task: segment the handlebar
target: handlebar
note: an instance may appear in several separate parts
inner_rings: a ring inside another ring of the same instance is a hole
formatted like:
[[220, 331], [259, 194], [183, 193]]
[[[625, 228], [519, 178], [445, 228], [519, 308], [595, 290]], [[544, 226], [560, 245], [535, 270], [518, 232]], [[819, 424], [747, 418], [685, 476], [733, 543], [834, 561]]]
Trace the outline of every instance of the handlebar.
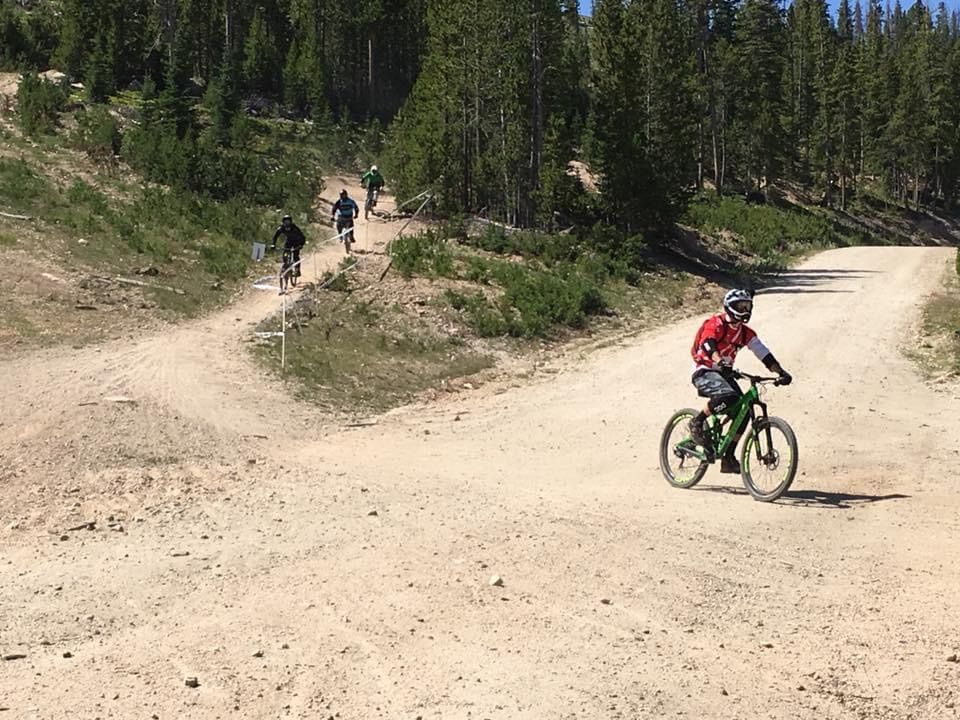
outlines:
[[765, 377], [752, 375], [738, 370], [731, 367], [728, 371], [735, 379], [743, 379], [748, 380], [753, 384], [762, 384], [771, 383], [777, 386], [781, 386], [781, 378], [777, 377]]

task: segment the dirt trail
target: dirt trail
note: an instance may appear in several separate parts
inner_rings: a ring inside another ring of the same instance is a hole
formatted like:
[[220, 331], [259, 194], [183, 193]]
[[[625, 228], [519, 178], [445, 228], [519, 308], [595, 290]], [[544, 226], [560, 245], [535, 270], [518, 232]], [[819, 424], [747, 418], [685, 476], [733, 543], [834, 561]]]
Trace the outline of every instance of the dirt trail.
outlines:
[[[337, 431], [315, 410], [283, 407], [280, 387], [250, 377], [241, 341], [277, 298], [253, 295], [215, 317], [130, 346], [43, 356], [0, 367], [7, 378], [0, 429], [0, 655], [23, 652], [28, 657], [0, 663], [0, 706], [15, 718], [103, 717], [504, 718], [940, 718], [957, 716], [959, 634], [960, 525], [955, 477], [960, 451], [956, 387], [927, 388], [905, 356], [923, 296], [937, 287], [951, 253], [942, 249], [852, 248], [820, 254], [758, 298], [755, 325], [798, 381], [770, 394], [772, 411], [792, 421], [800, 440], [801, 470], [790, 497], [775, 506], [753, 503], [732, 480], [711, 472], [700, 491], [673, 491], [660, 479], [655, 450], [662, 425], [674, 407], [693, 403], [685, 357], [695, 318], [596, 353], [545, 381], [393, 413], [374, 427]], [[63, 533], [64, 527], [97, 516], [98, 530]], [[395, 228], [371, 224], [373, 243], [385, 242]], [[113, 393], [130, 394], [138, 405], [107, 402]], [[111, 514], [124, 532], [105, 527]]]

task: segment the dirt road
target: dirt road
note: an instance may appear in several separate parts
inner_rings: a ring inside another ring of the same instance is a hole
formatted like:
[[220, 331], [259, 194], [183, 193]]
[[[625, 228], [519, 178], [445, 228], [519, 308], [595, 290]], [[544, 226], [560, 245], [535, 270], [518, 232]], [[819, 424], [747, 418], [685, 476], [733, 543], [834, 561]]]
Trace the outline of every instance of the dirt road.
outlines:
[[[960, 630], [960, 503], [955, 482], [960, 453], [956, 387], [926, 387], [905, 355], [923, 295], [937, 287], [951, 253], [940, 249], [853, 248], [820, 254], [758, 299], [754, 326], [796, 377], [795, 386], [770, 393], [771, 410], [791, 420], [800, 440], [801, 468], [791, 496], [775, 506], [755, 503], [730, 479], [710, 472], [701, 490], [672, 491], [659, 476], [655, 451], [661, 427], [674, 407], [693, 403], [686, 356], [696, 319], [599, 351], [529, 385], [457, 395], [442, 404], [394, 412], [371, 427], [340, 429], [311, 409], [282, 404], [282, 388], [257, 378], [241, 348], [253, 321], [274, 298], [254, 296], [221, 314], [135, 345], [40, 356], [5, 366], [0, 447], [0, 655], [26, 655], [0, 664], [0, 717], [33, 718], [616, 718], [955, 718], [960, 697]], [[97, 529], [64, 532], [93, 518]], [[392, 230], [383, 225], [373, 241], [382, 243]]]

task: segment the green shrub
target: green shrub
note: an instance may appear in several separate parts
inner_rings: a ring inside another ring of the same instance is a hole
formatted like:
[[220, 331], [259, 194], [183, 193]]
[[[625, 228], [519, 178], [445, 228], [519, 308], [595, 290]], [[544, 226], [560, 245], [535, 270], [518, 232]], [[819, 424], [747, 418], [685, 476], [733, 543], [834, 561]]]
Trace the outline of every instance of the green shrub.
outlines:
[[33, 73], [25, 73], [21, 79], [17, 96], [19, 117], [21, 126], [27, 135], [36, 135], [54, 132], [58, 124], [60, 114], [66, 105], [67, 94], [63, 87], [45, 80]]
[[0, 156], [0, 203], [9, 203], [11, 207], [23, 210], [31, 208], [35, 202], [39, 201], [55, 191], [50, 182], [31, 168], [24, 159], [11, 159]]
[[827, 218], [799, 208], [785, 209], [770, 205], [759, 206], [747, 205], [741, 198], [708, 198], [702, 196], [688, 206], [683, 221], [708, 233], [731, 232], [739, 236], [741, 247], [758, 258], [760, 263], [768, 266], [786, 264], [790, 256], [805, 250], [864, 243], [868, 238], [862, 234], [836, 225]]
[[553, 235], [529, 231], [508, 232], [504, 229], [490, 224], [480, 236], [464, 237], [463, 243], [486, 251], [502, 255], [517, 255], [528, 259], [535, 258], [548, 265], [576, 260], [584, 250], [578, 237], [573, 235]]
[[348, 292], [350, 289], [349, 277], [347, 272], [342, 272], [342, 268], [336, 272], [328, 270], [324, 272], [320, 280], [320, 284], [323, 288], [333, 292]]
[[105, 106], [95, 106], [78, 113], [76, 117], [78, 125], [72, 137], [74, 146], [94, 159], [101, 159], [119, 154], [122, 148], [122, 138], [117, 121]]
[[100, 191], [82, 180], [75, 180], [67, 191], [67, 199], [74, 207], [86, 207], [96, 214], [101, 215], [105, 215], [109, 210], [107, 197]]
[[585, 326], [587, 315], [597, 315], [606, 308], [599, 287], [589, 279], [581, 275], [572, 267], [565, 267], [555, 272], [536, 271], [516, 265], [502, 264], [495, 271], [497, 279], [504, 289], [503, 304], [512, 311], [510, 333], [514, 335], [533, 336], [545, 335], [552, 325], [561, 325], [577, 328]]
[[205, 263], [206, 270], [211, 274], [219, 278], [231, 280], [237, 280], [245, 275], [247, 267], [246, 259], [238, 244], [227, 237], [216, 235], [210, 235], [200, 247], [200, 254]]
[[393, 241], [389, 250], [394, 266], [405, 278], [415, 275], [425, 275], [447, 277], [454, 276], [453, 257], [446, 240], [442, 235], [432, 230], [428, 230], [420, 234], [400, 237]]
[[77, 180], [66, 190], [64, 206], [61, 211], [62, 221], [65, 225], [83, 234], [92, 234], [102, 232], [107, 224], [113, 224], [114, 214], [109, 205], [107, 197], [100, 191], [82, 180]]
[[232, 280], [243, 276], [247, 268], [248, 245], [266, 235], [264, 221], [257, 211], [241, 200], [222, 203], [187, 192], [154, 187], [144, 189], [138, 198], [122, 213], [117, 213], [111, 220], [114, 231], [126, 240], [134, 251], [155, 256], [159, 261], [171, 258], [172, 247], [181, 246], [199, 254], [205, 270], [218, 278]]
[[584, 327], [589, 316], [600, 314], [607, 308], [598, 284], [575, 265], [569, 263], [550, 269], [535, 269], [512, 263], [473, 258], [468, 262], [467, 275], [471, 281], [497, 285], [503, 289], [503, 294], [496, 306], [491, 305], [482, 294], [467, 296], [448, 292], [448, 300], [455, 309], [464, 312], [469, 325], [482, 336], [511, 335], [517, 337], [545, 336], [556, 325], [577, 328]]
[[227, 148], [220, 146], [212, 135], [205, 135], [198, 140], [190, 134], [180, 139], [172, 125], [165, 123], [153, 123], [136, 128], [127, 134], [123, 142], [123, 154], [126, 160], [149, 180], [210, 197], [221, 202], [242, 198], [253, 204], [274, 207], [281, 207], [292, 213], [310, 213], [315, 199], [323, 187], [319, 169], [276, 144], [271, 144], [260, 152], [237, 147]]
[[192, 136], [180, 141], [173, 127], [146, 124], [130, 130], [124, 137], [122, 143], [122, 154], [125, 160], [149, 181], [181, 188], [190, 187], [194, 173], [194, 145]]
[[[497, 226], [488, 226], [481, 235], [461, 238], [460, 243], [497, 254], [518, 256], [541, 263], [548, 268], [564, 264], [575, 263], [589, 276], [602, 283], [614, 278], [626, 280], [629, 284], [636, 284], [646, 263], [647, 244], [642, 235], [625, 237], [616, 229], [598, 225], [577, 235], [571, 234], [554, 235], [529, 231], [508, 232]], [[476, 279], [481, 275], [476, 268], [468, 268], [468, 272]]]
[[171, 258], [171, 251], [168, 241], [164, 238], [156, 234], [138, 231], [132, 234], [127, 240], [128, 245], [131, 249], [140, 254], [146, 255], [160, 262], [168, 262]]
[[498, 337], [509, 334], [510, 327], [499, 308], [493, 307], [481, 292], [470, 295], [465, 295], [449, 289], [446, 293], [448, 301], [453, 308], [464, 313], [468, 325], [481, 337]]

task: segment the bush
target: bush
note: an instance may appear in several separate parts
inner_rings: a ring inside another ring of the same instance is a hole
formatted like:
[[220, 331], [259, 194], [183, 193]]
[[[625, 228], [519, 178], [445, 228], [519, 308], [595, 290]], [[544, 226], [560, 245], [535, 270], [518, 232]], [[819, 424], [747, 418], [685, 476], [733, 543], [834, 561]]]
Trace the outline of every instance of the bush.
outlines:
[[481, 337], [498, 337], [509, 334], [509, 326], [502, 313], [498, 308], [493, 307], [481, 293], [465, 295], [448, 289], [446, 298], [453, 308], [464, 313], [469, 326]]
[[[221, 279], [238, 279], [246, 272], [249, 244], [266, 234], [264, 223], [256, 211], [240, 200], [221, 203], [188, 192], [158, 188], [146, 188], [125, 214], [117, 214], [112, 227], [135, 251], [152, 255], [161, 260], [169, 259], [172, 246], [183, 246], [198, 254], [203, 261], [205, 270]], [[136, 219], [149, 219], [149, 225], [133, 224], [126, 220], [126, 216]]]
[[247, 149], [221, 147], [211, 135], [205, 135], [198, 140], [192, 134], [179, 138], [172, 124], [157, 122], [138, 127], [127, 134], [123, 142], [123, 154], [126, 160], [149, 180], [176, 188], [207, 196], [221, 202], [240, 198], [257, 205], [285, 208], [290, 213], [311, 213], [314, 199], [323, 187], [320, 172], [313, 164], [305, 163], [294, 153], [272, 143], [259, 154]]
[[455, 309], [464, 312], [469, 325], [483, 336], [509, 335], [517, 337], [545, 336], [554, 325], [576, 328], [584, 327], [588, 316], [600, 314], [607, 308], [598, 284], [572, 264], [565, 264], [549, 270], [534, 269], [511, 263], [473, 258], [468, 263], [468, 280], [490, 284], [495, 283], [503, 289], [503, 294], [496, 306], [491, 305], [482, 294], [467, 296], [448, 292], [448, 299]]
[[405, 277], [410, 277], [416, 274], [446, 277], [454, 275], [453, 257], [445, 238], [437, 232], [428, 230], [424, 233], [408, 236], [402, 236], [393, 241], [389, 251], [395, 268]]
[[347, 265], [343, 260], [336, 271], [332, 271], [328, 270], [323, 273], [319, 283], [323, 288], [333, 292], [350, 292], [349, 274], [346, 270], [353, 264], [350, 258], [345, 258], [345, 261], [351, 261]]
[[578, 235], [568, 234], [556, 235], [527, 231], [509, 233], [497, 226], [488, 226], [482, 235], [471, 237], [464, 237], [459, 241], [464, 244], [501, 255], [515, 255], [530, 260], [537, 260], [548, 268], [563, 264], [576, 263], [581, 269], [599, 282], [618, 277], [634, 285], [639, 277], [639, 270], [645, 266], [646, 242], [641, 235], [627, 237], [613, 228], [599, 225]]
[[862, 243], [868, 239], [862, 234], [837, 226], [826, 218], [799, 208], [784, 209], [773, 206], [758, 206], [748, 205], [740, 198], [713, 198], [701, 197], [688, 206], [683, 222], [712, 234], [728, 230], [738, 235], [742, 248], [760, 258], [761, 262], [773, 265], [785, 264], [790, 255], [806, 250]]
[[231, 280], [237, 280], [245, 275], [247, 267], [246, 256], [239, 251], [238, 244], [223, 236], [211, 235], [200, 247], [200, 254], [204, 261], [207, 272], [219, 278]]
[[107, 197], [94, 187], [81, 180], [76, 180], [66, 191], [66, 204], [63, 221], [67, 226], [83, 234], [93, 234], [103, 230], [104, 222], [112, 223], [114, 214], [109, 207]]
[[577, 259], [583, 250], [579, 238], [573, 235], [552, 235], [530, 231], [510, 232], [497, 226], [489, 225], [481, 235], [463, 238], [462, 243], [490, 252], [503, 255], [516, 255], [526, 258], [536, 258], [548, 265]]
[[59, 122], [59, 116], [66, 104], [67, 94], [61, 86], [47, 81], [32, 73], [27, 73], [22, 76], [17, 95], [20, 124], [26, 134], [33, 135], [54, 132]]
[[0, 156], [0, 201], [10, 201], [14, 203], [13, 207], [23, 210], [31, 209], [35, 203], [54, 191], [50, 182], [44, 177], [35, 172], [24, 160], [7, 158]]
[[102, 160], [119, 154], [122, 148], [122, 138], [117, 121], [105, 106], [95, 106], [77, 114], [78, 126], [73, 135], [73, 144], [79, 149], [95, 160]]
[[540, 272], [513, 265], [505, 264], [495, 272], [504, 289], [503, 304], [512, 311], [511, 335], [538, 336], [546, 334], [550, 327], [557, 324], [575, 328], [584, 327], [588, 315], [597, 315], [605, 309], [605, 304], [598, 286], [587, 278], [579, 274], [571, 267], [564, 268], [559, 272]]

